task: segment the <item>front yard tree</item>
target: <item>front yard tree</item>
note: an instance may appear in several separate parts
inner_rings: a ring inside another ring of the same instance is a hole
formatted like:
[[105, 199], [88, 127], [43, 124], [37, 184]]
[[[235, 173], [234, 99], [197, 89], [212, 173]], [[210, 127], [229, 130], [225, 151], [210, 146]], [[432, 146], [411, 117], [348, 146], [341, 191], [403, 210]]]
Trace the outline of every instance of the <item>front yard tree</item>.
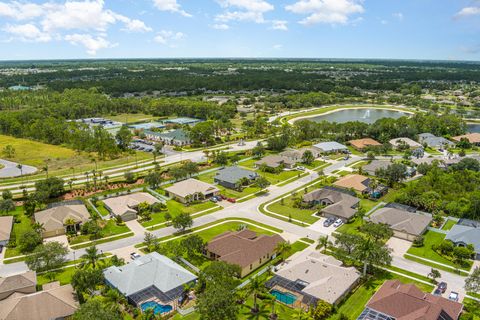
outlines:
[[149, 252], [151, 252], [156, 251], [159, 247], [159, 242], [158, 238], [151, 233], [147, 232], [145, 233], [144, 242]]
[[256, 159], [260, 159], [265, 153], [265, 149], [262, 143], [260, 142], [257, 143], [257, 144], [252, 150], [253, 157]]
[[13, 200], [11, 199], [3, 199], [5, 200], [0, 200], [0, 212], [5, 214], [9, 214], [7, 213], [15, 210], [15, 204]]
[[310, 150], [307, 150], [303, 153], [302, 158], [302, 163], [309, 165], [313, 163], [315, 159], [314, 155], [313, 154]]
[[362, 239], [358, 245], [355, 248], [353, 252], [353, 258], [358, 261], [363, 263], [363, 276], [366, 276], [367, 270], [369, 266], [373, 265], [382, 266], [387, 266], [391, 264], [392, 258], [390, 249], [381, 243], [376, 242], [369, 239]]
[[96, 288], [104, 283], [104, 278], [102, 269], [78, 269], [73, 275], [71, 280], [71, 284], [75, 291], [76, 291], [77, 295], [82, 302], [84, 293], [92, 292], [96, 290]]
[[473, 292], [479, 295], [480, 291], [480, 267], [476, 267], [472, 273], [466, 278], [465, 283], [465, 290], [468, 292]]
[[38, 181], [35, 184], [36, 193], [40, 194], [44, 194], [47, 198], [55, 198], [60, 196], [65, 193], [64, 186], [65, 183], [63, 179], [56, 177], [50, 177], [46, 179]]
[[441, 272], [440, 274], [439, 270], [435, 269], [432, 268], [430, 274], [429, 272], [428, 277], [432, 279], [434, 283], [438, 282], [435, 280], [441, 277]]
[[76, 311], [72, 317], [73, 320], [89, 320], [93, 319], [98, 320], [114, 320], [121, 319], [122, 317], [117, 310], [113, 310], [109, 308], [102, 304], [101, 300], [95, 299], [90, 299], [85, 303], [80, 306]]
[[69, 251], [67, 247], [61, 243], [53, 241], [55, 242], [51, 242], [37, 246], [31, 255], [27, 256], [25, 261], [29, 269], [33, 270], [37, 272], [44, 272], [59, 268], [65, 263], [68, 252]]
[[290, 242], [286, 241], [285, 241], [277, 244], [276, 251], [280, 256], [283, 262], [284, 259], [285, 261], [286, 256], [291, 249], [291, 245]]
[[133, 135], [126, 125], [123, 125], [117, 133], [115, 137], [118, 143], [119, 148], [122, 150], [127, 150], [132, 140]]
[[41, 244], [43, 240], [42, 237], [39, 232], [37, 232], [33, 230], [29, 230], [21, 234], [18, 240], [17, 244], [19, 248], [22, 253], [28, 253], [33, 251], [37, 246]]
[[382, 240], [386, 240], [393, 236], [393, 232], [391, 228], [386, 224], [375, 223], [371, 222], [367, 222], [367, 223], [359, 227], [359, 230], [366, 235], [376, 242]]
[[181, 232], [185, 232], [185, 229], [190, 228], [193, 224], [193, 220], [189, 214], [185, 212], [179, 214], [172, 219], [172, 223], [173, 227]]
[[182, 244], [185, 248], [188, 256], [191, 257], [195, 255], [196, 254], [202, 254], [203, 251], [205, 247], [205, 243], [201, 237], [197, 235], [191, 235], [191, 236], [184, 238], [181, 242]]
[[150, 171], [145, 178], [145, 183], [147, 183], [151, 188], [155, 189], [159, 187], [162, 182], [162, 178], [161, 173], [155, 170], [154, 171]]
[[95, 245], [92, 246], [86, 249], [85, 254], [80, 257], [83, 261], [82, 265], [85, 267], [90, 266], [90, 265], [94, 268], [96, 268], [97, 264], [100, 259], [101, 255], [99, 254], [98, 250]]
[[270, 183], [265, 177], [261, 176], [257, 178], [255, 182], [255, 186], [256, 186], [261, 189], [263, 189], [267, 188], [270, 184]]
[[215, 157], [214, 162], [222, 166], [224, 166], [228, 164], [228, 154], [222, 151], [218, 153], [217, 153]]

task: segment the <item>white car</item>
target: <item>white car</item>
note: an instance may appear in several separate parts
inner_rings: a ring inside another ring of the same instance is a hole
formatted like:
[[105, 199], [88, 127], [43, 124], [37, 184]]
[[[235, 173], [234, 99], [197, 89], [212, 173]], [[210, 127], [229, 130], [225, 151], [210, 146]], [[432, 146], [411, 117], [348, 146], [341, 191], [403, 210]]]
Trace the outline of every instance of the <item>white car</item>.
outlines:
[[456, 292], [452, 291], [449, 296], [448, 299], [452, 301], [458, 302], [459, 298], [459, 294]]
[[301, 166], [297, 166], [296, 169], [296, 170], [301, 171], [305, 171], [305, 167]]
[[338, 219], [334, 222], [333, 226], [336, 228], [339, 227], [343, 224], [343, 220], [342, 219]]
[[131, 259], [133, 260], [137, 259], [141, 257], [138, 253], [134, 252], [130, 254]]

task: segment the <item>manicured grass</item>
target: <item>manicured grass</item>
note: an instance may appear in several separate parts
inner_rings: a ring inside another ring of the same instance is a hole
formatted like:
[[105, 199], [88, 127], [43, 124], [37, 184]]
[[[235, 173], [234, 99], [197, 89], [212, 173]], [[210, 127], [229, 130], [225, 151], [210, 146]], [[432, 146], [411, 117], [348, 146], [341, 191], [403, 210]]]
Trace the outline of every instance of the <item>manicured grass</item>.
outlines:
[[135, 234], [132, 232], [124, 234], [118, 236], [106, 239], [101, 239], [94, 241], [96, 242], [82, 244], [71, 246], [71, 249], [75, 249], [75, 250], [83, 248], [89, 247], [95, 244], [96, 245], [105, 243], [122, 239], [133, 236]]
[[[8, 215], [14, 216], [16, 223], [13, 224], [11, 235], [11, 240], [18, 244], [18, 240], [22, 234], [28, 231], [32, 230], [32, 226], [33, 222], [30, 218], [24, 215], [24, 211], [23, 206], [17, 206], [13, 212], [9, 212]], [[23, 254], [16, 248], [7, 248], [5, 252], [5, 258], [9, 258], [17, 256]]]
[[424, 236], [424, 247], [412, 247], [406, 252], [412, 255], [417, 256], [437, 262], [457, 268], [463, 269], [468, 271], [471, 267], [471, 261], [470, 263], [470, 267], [462, 267], [454, 263], [445, 257], [442, 256], [432, 249], [432, 246], [440, 244], [445, 238], [445, 234], [440, 233], [431, 231], [427, 231]]
[[302, 197], [305, 191], [299, 191], [296, 196], [290, 196], [272, 204], [267, 207], [268, 210], [286, 217], [286, 218], [290, 218], [302, 221], [306, 223], [311, 224], [319, 220], [321, 218], [312, 215], [319, 210], [313, 209], [303, 209], [294, 207], [294, 199], [297, 197]]
[[110, 213], [106, 208], [103, 202], [104, 201], [97, 201], [96, 207], [97, 209], [103, 217], [105, 217], [110, 216]]
[[75, 267], [68, 267], [58, 272], [56, 272], [52, 275], [53, 279], [48, 278], [45, 274], [41, 274], [37, 275], [37, 284], [39, 285], [43, 285], [51, 282], [58, 281], [59, 281], [61, 285], [65, 285], [70, 283], [73, 275], [78, 269]]
[[298, 164], [299, 166], [303, 166], [309, 169], [314, 169], [318, 167], [322, 166], [326, 164], [326, 162], [319, 160], [314, 160], [311, 164], [307, 164], [301, 163]]
[[388, 266], [387, 269], [401, 273], [415, 278], [421, 280], [434, 284], [432, 279], [422, 275], [406, 270], [393, 266]]
[[185, 212], [190, 214], [194, 214], [198, 212], [217, 207], [215, 203], [208, 201], [196, 204], [192, 204], [187, 206], [175, 200], [170, 200], [166, 202], [167, 207], [167, 211], [164, 211], [157, 213], [152, 214], [152, 219], [148, 221], [140, 223], [145, 227], [148, 227], [162, 223], [166, 222], [165, 214], [168, 210], [172, 218], [180, 214]]
[[435, 269], [446, 271], [451, 273], [458, 274], [464, 276], [468, 276], [468, 273], [459, 269], [450, 268], [445, 266], [434, 263], [429, 262], [418, 258], [415, 256], [409, 255], [407, 254], [403, 256], [405, 258], [412, 261], [429, 266]]
[[298, 176], [302, 175], [302, 172], [293, 170], [289, 171], [284, 170], [279, 173], [275, 173], [263, 172], [258, 171], [259, 175], [263, 176], [264, 177], [272, 184], [276, 184], [288, 179]]
[[378, 202], [368, 199], [361, 199], [360, 201], [360, 205], [365, 211], [365, 213], [369, 212], [370, 210], [378, 204]]
[[[115, 220], [109, 220], [105, 222], [104, 221], [100, 221], [104, 226], [102, 230], [102, 238], [98, 239], [99, 241], [103, 238], [105, 238], [129, 232], [130, 230], [126, 225], [120, 226], [116, 224]], [[91, 235], [80, 235], [70, 240], [70, 245], [74, 245], [79, 244], [85, 242], [92, 241]]]
[[307, 242], [311, 244], [315, 243], [315, 240], [308, 238], [301, 238], [300, 240]]
[[453, 226], [457, 224], [457, 222], [453, 220], [448, 219], [442, 228], [442, 230], [450, 230]]
[[361, 226], [362, 224], [361, 218], [355, 217], [351, 222], [344, 224], [341, 226], [336, 230], [337, 232], [346, 233], [358, 233], [358, 232], [357, 228]]
[[418, 282], [412, 280], [398, 275], [387, 272], [382, 272], [375, 277], [370, 279], [361, 285], [346, 298], [337, 310], [337, 314], [329, 318], [332, 320], [337, 319], [338, 315], [342, 313], [349, 316], [350, 319], [356, 319], [360, 315], [368, 301], [386, 280], [397, 279], [404, 283], [413, 283], [423, 291], [427, 292], [431, 292], [434, 287]]
[[152, 115], [151, 115], [140, 113], [121, 113], [123, 114], [111, 115], [105, 115], [104, 117], [111, 120], [125, 123], [126, 122], [131, 123], [135, 122], [148, 121], [159, 118]]
[[462, 303], [464, 304], [464, 311], [460, 317], [460, 320], [476, 320], [480, 319], [480, 302], [473, 300], [474, 299], [465, 298]]
[[[239, 191], [223, 187], [223, 186], [217, 184], [216, 186], [220, 191], [221, 194], [229, 198], [233, 198], [238, 199], [257, 192], [260, 191], [260, 188], [253, 186], [244, 187], [242, 191]], [[210, 172], [203, 174], [201, 174], [196, 178], [202, 181], [207, 183], [214, 184], [214, 178], [217, 172], [218, 171], [212, 171], [214, 172]]]

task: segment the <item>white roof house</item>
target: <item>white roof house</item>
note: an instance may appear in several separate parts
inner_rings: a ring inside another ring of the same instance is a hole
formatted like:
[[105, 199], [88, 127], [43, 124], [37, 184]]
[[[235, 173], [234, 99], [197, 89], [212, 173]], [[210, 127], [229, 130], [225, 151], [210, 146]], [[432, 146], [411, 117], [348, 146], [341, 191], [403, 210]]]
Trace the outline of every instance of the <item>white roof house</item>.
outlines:
[[313, 145], [313, 147], [319, 150], [321, 151], [319, 152], [327, 152], [325, 153], [332, 152], [339, 152], [348, 150], [348, 147], [335, 141], [332, 141], [328, 142], [324, 142]]
[[148, 299], [148, 296], [155, 296], [165, 302], [171, 301], [179, 296], [183, 291], [183, 285], [196, 280], [196, 276], [175, 262], [168, 258], [155, 252], [153, 252], [134, 260], [126, 265], [119, 267], [113, 266], [104, 270], [104, 274], [107, 284], [119, 290], [125, 296], [131, 299], [133, 302], [138, 303], [143, 299]]
[[205, 182], [195, 179], [191, 178], [189, 179], [178, 182], [171, 186], [165, 189], [168, 194], [184, 203], [190, 201], [187, 201], [187, 197], [191, 196], [193, 200], [197, 200], [199, 194], [204, 198], [218, 194], [220, 190], [215, 186]]

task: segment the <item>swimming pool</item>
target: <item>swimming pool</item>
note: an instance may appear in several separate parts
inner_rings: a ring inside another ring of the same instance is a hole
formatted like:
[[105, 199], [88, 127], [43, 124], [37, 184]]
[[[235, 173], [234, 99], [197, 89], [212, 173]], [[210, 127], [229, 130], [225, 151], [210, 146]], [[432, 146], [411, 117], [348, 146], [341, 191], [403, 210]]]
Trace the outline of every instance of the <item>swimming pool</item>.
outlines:
[[149, 301], [142, 304], [141, 305], [141, 309], [142, 311], [146, 311], [148, 309], [152, 308], [154, 312], [154, 314], [161, 314], [170, 312], [174, 308], [170, 305], [163, 305], [153, 301]]
[[275, 296], [277, 300], [283, 303], [290, 305], [294, 303], [297, 299], [298, 298], [294, 295], [290, 293], [286, 292], [282, 292], [274, 289], [270, 293], [274, 296]]

